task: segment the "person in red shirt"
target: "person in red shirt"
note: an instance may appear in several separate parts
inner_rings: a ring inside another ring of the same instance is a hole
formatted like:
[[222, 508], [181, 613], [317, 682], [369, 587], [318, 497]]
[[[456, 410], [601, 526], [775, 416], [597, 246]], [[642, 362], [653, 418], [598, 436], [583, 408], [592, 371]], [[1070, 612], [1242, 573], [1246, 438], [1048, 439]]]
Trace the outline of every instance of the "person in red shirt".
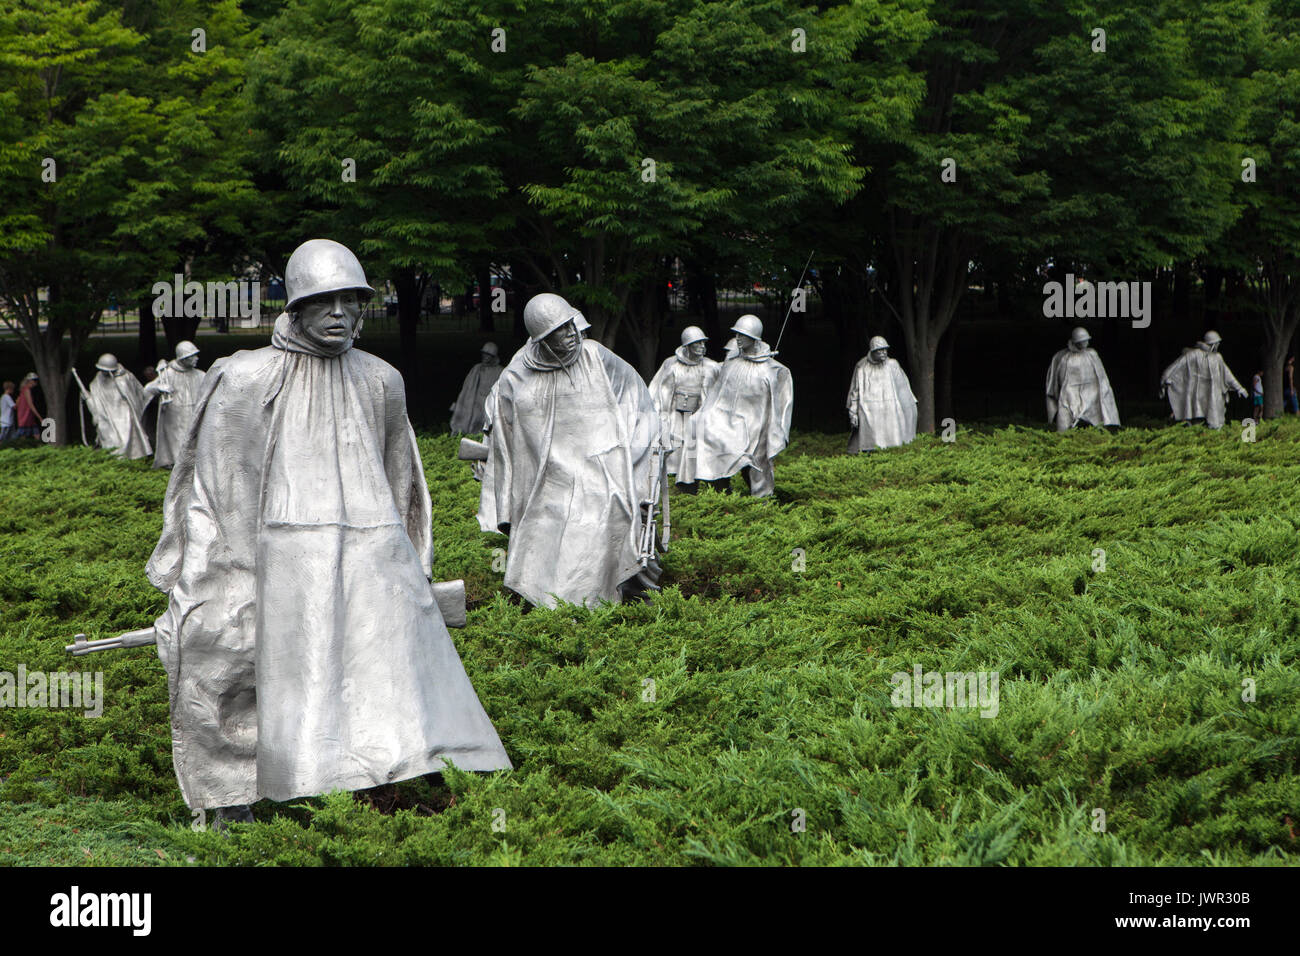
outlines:
[[35, 372], [29, 372], [24, 378], [21, 385], [19, 397], [16, 406], [17, 423], [16, 437], [38, 437], [42, 418], [35, 405], [32, 393], [38, 382], [38, 377]]

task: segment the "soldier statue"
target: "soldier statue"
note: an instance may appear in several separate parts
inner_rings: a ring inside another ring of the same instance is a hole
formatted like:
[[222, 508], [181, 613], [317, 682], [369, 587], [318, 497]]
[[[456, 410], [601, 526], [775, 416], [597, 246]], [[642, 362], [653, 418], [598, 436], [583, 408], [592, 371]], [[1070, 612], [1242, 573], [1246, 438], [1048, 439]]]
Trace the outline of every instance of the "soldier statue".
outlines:
[[774, 494], [774, 457], [788, 445], [793, 404], [792, 380], [788, 368], [776, 361], [770, 347], [762, 341], [763, 325], [755, 315], [743, 315], [732, 328], [738, 351], [723, 362], [721, 371], [696, 418], [697, 445], [696, 478], [712, 482], [728, 479], [739, 472], [745, 477], [752, 495], [758, 498]]
[[1096, 351], [1089, 347], [1090, 337], [1086, 329], [1080, 327], [1072, 330], [1068, 346], [1054, 355], [1049, 367], [1046, 384], [1046, 407], [1048, 419], [1059, 433], [1081, 425], [1102, 426], [1116, 426], [1120, 424], [1115, 398], [1106, 371]]

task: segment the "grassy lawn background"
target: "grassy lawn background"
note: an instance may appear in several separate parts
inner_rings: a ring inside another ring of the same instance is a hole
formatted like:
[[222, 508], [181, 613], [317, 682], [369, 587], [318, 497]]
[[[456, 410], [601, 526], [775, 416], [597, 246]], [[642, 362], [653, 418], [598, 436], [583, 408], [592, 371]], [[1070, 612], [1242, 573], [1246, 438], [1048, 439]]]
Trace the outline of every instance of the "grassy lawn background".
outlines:
[[[1185, 426], [1055, 435], [1039, 428], [962, 429], [951, 444], [923, 435], [912, 446], [855, 459], [840, 455], [845, 436], [802, 433], [778, 460], [776, 501], [713, 493], [676, 497], [665, 591], [649, 605], [529, 611], [503, 597], [491, 550], [503, 541], [476, 529], [477, 488], [447, 435], [420, 438], [434, 503], [435, 577], [467, 579], [471, 624], [451, 635], [517, 769], [489, 776], [454, 773], [371, 792], [256, 806], [257, 821], [226, 838], [194, 830], [172, 773], [165, 676], [152, 648], [73, 659], [61, 649], [79, 631], [94, 638], [148, 625], [165, 605], [142, 571], [159, 533], [167, 473], [83, 448], [0, 447], [0, 671], [103, 669], [106, 701], [102, 719], [54, 710], [0, 709], [0, 864], [692, 864], [1111, 864], [1296, 863], [1300, 822], [1300, 586], [1300, 422], [1264, 423], [1254, 444], [1242, 443], [1238, 426], [1215, 432]], [[999, 713], [891, 706], [889, 676], [919, 664], [924, 670], [1000, 672]], [[1255, 680], [1257, 700], [1242, 702], [1243, 679]], [[806, 570], [792, 570], [792, 549], [804, 549]], [[1093, 572], [1095, 548], [1105, 549], [1106, 570]], [[797, 808], [807, 830], [791, 832]]]

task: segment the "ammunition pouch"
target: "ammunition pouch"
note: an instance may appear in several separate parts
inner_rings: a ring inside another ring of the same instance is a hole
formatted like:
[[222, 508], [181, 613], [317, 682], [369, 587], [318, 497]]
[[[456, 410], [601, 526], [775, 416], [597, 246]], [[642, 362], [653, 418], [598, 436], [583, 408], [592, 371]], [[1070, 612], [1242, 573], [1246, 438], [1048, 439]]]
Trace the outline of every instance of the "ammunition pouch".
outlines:
[[673, 398], [673, 407], [676, 412], [693, 413], [698, 410], [701, 404], [701, 396], [697, 393], [688, 393], [680, 391], [675, 391]]

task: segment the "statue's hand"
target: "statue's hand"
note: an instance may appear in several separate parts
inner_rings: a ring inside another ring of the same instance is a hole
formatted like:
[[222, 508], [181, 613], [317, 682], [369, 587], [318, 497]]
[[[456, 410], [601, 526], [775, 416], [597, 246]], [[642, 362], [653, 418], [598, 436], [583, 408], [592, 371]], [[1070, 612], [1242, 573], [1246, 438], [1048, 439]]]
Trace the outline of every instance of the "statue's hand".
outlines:
[[1248, 397], [1248, 393], [1245, 389], [1239, 388], [1237, 390], [1238, 394], [1242, 399]]

